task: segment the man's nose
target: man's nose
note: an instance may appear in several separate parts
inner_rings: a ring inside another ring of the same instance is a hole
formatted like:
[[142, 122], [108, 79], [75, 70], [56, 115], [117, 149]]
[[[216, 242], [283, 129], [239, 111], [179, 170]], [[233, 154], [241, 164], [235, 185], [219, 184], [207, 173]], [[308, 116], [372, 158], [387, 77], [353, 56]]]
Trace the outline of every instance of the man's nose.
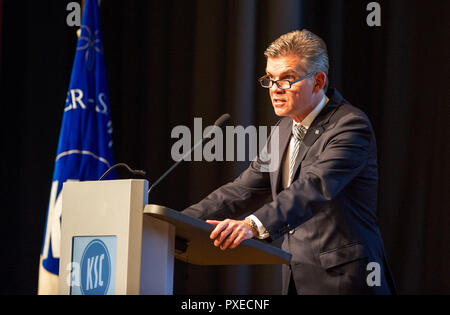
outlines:
[[283, 93], [286, 91], [278, 87], [277, 83], [274, 82], [271, 88], [270, 88], [273, 93], [278, 93], [276, 94]]

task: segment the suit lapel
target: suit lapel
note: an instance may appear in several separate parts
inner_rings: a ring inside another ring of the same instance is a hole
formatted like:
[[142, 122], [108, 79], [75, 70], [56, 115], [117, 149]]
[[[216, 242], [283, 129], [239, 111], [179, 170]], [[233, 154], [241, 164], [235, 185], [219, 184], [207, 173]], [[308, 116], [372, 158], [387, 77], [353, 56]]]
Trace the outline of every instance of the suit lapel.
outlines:
[[294, 180], [297, 176], [297, 172], [299, 167], [301, 163], [304, 159], [308, 151], [318, 138], [322, 135], [325, 130], [325, 126], [328, 122], [330, 118], [341, 103], [343, 97], [336, 90], [332, 89], [329, 101], [322, 110], [313, 122], [309, 128], [299, 148], [299, 151], [295, 162], [294, 171]]
[[281, 121], [279, 126], [280, 130], [279, 131], [279, 139], [280, 143], [278, 152], [278, 156], [279, 166], [275, 172], [271, 173], [272, 179], [271, 178], [272, 187], [272, 191], [278, 192], [279, 190], [281, 178], [281, 173], [283, 169], [283, 158], [287, 148], [292, 132], [292, 119], [286, 118]]
[[298, 154], [295, 162], [294, 171], [294, 177], [295, 179], [298, 168], [300, 164], [304, 159], [310, 147], [311, 147], [324, 131], [324, 127], [320, 126], [313, 127], [313, 125], [311, 125], [306, 134], [301, 144], [300, 145]]

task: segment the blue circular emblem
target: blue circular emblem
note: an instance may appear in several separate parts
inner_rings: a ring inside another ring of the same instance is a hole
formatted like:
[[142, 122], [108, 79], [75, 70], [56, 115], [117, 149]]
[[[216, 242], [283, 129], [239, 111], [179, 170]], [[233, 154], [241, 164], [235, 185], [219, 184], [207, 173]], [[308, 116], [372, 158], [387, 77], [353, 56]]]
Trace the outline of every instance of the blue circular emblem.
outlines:
[[111, 277], [111, 261], [109, 252], [104, 242], [99, 239], [93, 239], [85, 248], [81, 260], [81, 292], [85, 295], [104, 295], [108, 290]]

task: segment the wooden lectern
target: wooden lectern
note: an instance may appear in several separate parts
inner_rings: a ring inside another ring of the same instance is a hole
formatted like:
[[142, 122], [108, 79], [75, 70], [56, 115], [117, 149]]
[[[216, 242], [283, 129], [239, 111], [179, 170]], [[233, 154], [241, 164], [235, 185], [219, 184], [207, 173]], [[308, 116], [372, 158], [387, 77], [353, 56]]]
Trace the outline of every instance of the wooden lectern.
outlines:
[[235, 249], [223, 251], [215, 247], [208, 236], [214, 227], [207, 223], [162, 206], [147, 204], [148, 181], [144, 180], [122, 180], [79, 182], [65, 182], [63, 188], [61, 234], [61, 250], [59, 280], [59, 294], [173, 294], [173, 279], [174, 257], [189, 263], [201, 265], [272, 264], [288, 264], [291, 256], [288, 252], [254, 239], [247, 240]]

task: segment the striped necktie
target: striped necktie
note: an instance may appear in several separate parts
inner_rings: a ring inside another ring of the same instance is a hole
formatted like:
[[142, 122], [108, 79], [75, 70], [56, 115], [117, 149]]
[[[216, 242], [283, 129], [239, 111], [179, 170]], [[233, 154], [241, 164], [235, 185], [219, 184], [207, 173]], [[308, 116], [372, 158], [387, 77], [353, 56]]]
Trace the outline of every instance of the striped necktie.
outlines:
[[303, 125], [298, 125], [293, 128], [294, 144], [294, 146], [293, 151], [290, 158], [289, 169], [289, 184], [292, 183], [293, 179], [293, 175], [295, 163], [298, 153], [300, 145], [304, 138], [306, 134], [307, 130]]

